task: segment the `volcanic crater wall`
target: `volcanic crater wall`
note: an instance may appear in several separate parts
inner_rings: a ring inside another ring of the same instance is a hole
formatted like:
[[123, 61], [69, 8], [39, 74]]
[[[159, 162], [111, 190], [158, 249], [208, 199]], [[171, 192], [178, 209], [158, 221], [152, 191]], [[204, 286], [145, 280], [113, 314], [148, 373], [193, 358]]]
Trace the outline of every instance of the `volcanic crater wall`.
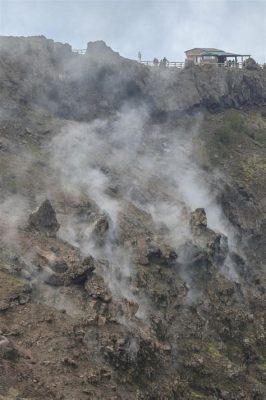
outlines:
[[148, 105], [154, 115], [159, 114], [178, 113], [202, 107], [212, 110], [233, 107], [254, 106], [264, 103], [266, 98], [265, 77], [265, 70], [258, 70], [219, 68], [210, 65], [202, 66], [191, 66], [183, 70], [173, 68], [161, 69], [150, 68], [131, 60], [123, 58], [106, 46], [104, 42], [89, 42], [85, 56], [73, 53], [70, 45], [58, 43], [41, 36], [28, 38], [0, 37], [0, 80], [1, 96], [6, 108], [12, 105], [5, 102], [7, 91], [11, 96], [10, 101], [23, 103], [38, 104], [45, 107], [56, 115], [79, 120], [89, 120], [97, 116], [112, 113], [122, 105], [125, 100], [140, 104], [143, 102]]

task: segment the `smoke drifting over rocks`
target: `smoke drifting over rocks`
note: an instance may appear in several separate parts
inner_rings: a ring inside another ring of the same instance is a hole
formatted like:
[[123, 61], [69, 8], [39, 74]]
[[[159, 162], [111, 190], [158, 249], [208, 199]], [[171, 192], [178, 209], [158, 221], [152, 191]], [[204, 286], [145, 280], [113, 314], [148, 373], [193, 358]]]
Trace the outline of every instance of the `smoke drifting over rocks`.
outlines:
[[[145, 107], [134, 107], [130, 104], [125, 104], [119, 112], [108, 119], [98, 119], [90, 123], [69, 123], [55, 136], [50, 145], [51, 155], [51, 162], [65, 192], [70, 193], [76, 197], [86, 196], [97, 205], [96, 216], [91, 215], [82, 226], [79, 215], [73, 215], [63, 223], [60, 234], [62, 238], [79, 247], [84, 255], [91, 254], [97, 258], [103, 257], [108, 260], [108, 265], [103, 268], [101, 272], [113, 295], [137, 302], [140, 307], [141, 301], [135, 294], [131, 283], [135, 275], [134, 259], [141, 264], [148, 264], [153, 259], [160, 264], [164, 258], [176, 254], [172, 259], [172, 263], [185, 264], [181, 267], [183, 279], [190, 281], [189, 270], [185, 272], [186, 258], [182, 255], [187, 242], [195, 242], [189, 224], [190, 214], [194, 209], [202, 207], [206, 210], [209, 227], [229, 239], [229, 248], [235, 247], [234, 229], [226, 219], [210, 188], [213, 179], [197, 166], [193, 159], [193, 141], [197, 136], [201, 122], [199, 117], [187, 132], [181, 129], [171, 129], [167, 123], [159, 125], [150, 123], [149, 110]], [[123, 214], [129, 218], [132, 206], [137, 207], [133, 214], [134, 218], [140, 213], [138, 224], [144, 224], [144, 230], [137, 239], [136, 247], [141, 256], [134, 258], [134, 242], [137, 228], [129, 224], [124, 228]], [[219, 269], [229, 278], [239, 281], [233, 263], [228, 256], [222, 260], [227, 264]], [[137, 315], [147, 316], [144, 304]], [[98, 232], [101, 236], [97, 238], [97, 227], [103, 223], [103, 232]], [[123, 229], [126, 230], [126, 239], [123, 238]], [[221, 239], [217, 234], [217, 246]], [[152, 233], [146, 230], [149, 225]], [[151, 242], [147, 245], [147, 236]]]
[[[246, 176], [254, 175], [254, 164], [263, 171], [264, 142], [260, 142], [264, 124], [261, 116], [252, 136], [242, 122], [242, 116], [251, 111], [235, 111], [232, 115], [225, 110], [229, 107], [253, 107], [265, 100], [262, 70], [227, 70], [195, 66], [181, 71], [173, 69], [152, 69], [120, 56], [102, 42], [89, 43], [84, 56], [72, 52], [71, 47], [40, 37], [28, 38], [0, 38], [1, 97], [5, 100], [0, 116], [2, 178], [1, 182], [0, 299], [0, 335], [11, 335], [19, 347], [15, 369], [26, 368], [18, 386], [19, 393], [29, 398], [52, 399], [115, 399], [142, 400], [177, 400], [201, 398], [230, 400], [244, 398], [263, 400], [262, 370], [263, 336], [263, 256], [264, 220], [260, 222], [263, 208], [263, 184], [258, 179], [254, 187], [244, 187]], [[30, 348], [36, 369], [33, 373], [27, 358], [19, 346]], [[8, 372], [11, 364], [4, 360], [4, 377], [8, 384], [5, 395], [13, 384]], [[252, 147], [257, 158], [243, 159]], [[235, 157], [225, 158], [230, 144]], [[40, 383], [33, 388], [28, 386], [33, 379]], [[52, 377], [57, 370], [56, 385]], [[251, 193], [259, 194], [256, 202]], [[20, 327], [15, 329], [13, 321]]]

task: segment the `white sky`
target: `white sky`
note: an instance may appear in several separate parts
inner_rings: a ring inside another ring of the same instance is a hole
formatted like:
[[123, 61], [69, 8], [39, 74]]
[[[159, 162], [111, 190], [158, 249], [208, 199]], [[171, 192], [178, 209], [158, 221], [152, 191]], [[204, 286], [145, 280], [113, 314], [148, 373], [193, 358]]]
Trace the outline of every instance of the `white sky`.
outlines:
[[189, 0], [185, 1], [151, 0], [100, 0], [96, 1], [86, 0], [0, 0], [0, 35], [20, 36], [43, 35], [58, 41], [71, 44], [73, 48], [86, 48], [87, 41], [103, 40], [116, 51], [127, 58], [137, 58], [137, 52], [141, 50], [143, 59], [163, 58], [164, 56], [173, 61], [181, 61], [185, 58], [184, 51], [194, 47], [216, 47], [231, 52], [250, 54], [260, 63], [266, 62], [266, 0]]

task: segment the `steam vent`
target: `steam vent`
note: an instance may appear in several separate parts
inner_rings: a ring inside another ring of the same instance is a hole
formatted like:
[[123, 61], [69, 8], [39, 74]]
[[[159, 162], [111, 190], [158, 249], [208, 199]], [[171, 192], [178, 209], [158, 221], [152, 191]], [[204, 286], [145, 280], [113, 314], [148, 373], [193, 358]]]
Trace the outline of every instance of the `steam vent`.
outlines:
[[125, 58], [102, 41], [90, 42], [80, 50], [41, 36], [20, 37], [1, 36], [0, 41], [0, 160], [1, 170], [0, 193], [0, 400], [265, 400], [265, 359], [266, 161], [266, 110], [265, 69], [251, 57], [214, 48], [195, 48], [187, 51], [187, 60], [146, 61], [140, 53], [138, 61]]

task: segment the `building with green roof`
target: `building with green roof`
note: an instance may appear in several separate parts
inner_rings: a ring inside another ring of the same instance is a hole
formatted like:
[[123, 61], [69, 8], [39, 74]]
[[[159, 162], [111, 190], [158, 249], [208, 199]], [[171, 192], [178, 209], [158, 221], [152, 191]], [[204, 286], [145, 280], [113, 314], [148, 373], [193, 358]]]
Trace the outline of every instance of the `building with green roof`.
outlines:
[[185, 51], [186, 57], [187, 62], [193, 62], [194, 64], [209, 63], [224, 64], [229, 62], [238, 63], [238, 57], [240, 57], [243, 64], [244, 58], [250, 57], [250, 55], [246, 55], [237, 53], [226, 52], [226, 51], [214, 48], [194, 48], [189, 50]]

